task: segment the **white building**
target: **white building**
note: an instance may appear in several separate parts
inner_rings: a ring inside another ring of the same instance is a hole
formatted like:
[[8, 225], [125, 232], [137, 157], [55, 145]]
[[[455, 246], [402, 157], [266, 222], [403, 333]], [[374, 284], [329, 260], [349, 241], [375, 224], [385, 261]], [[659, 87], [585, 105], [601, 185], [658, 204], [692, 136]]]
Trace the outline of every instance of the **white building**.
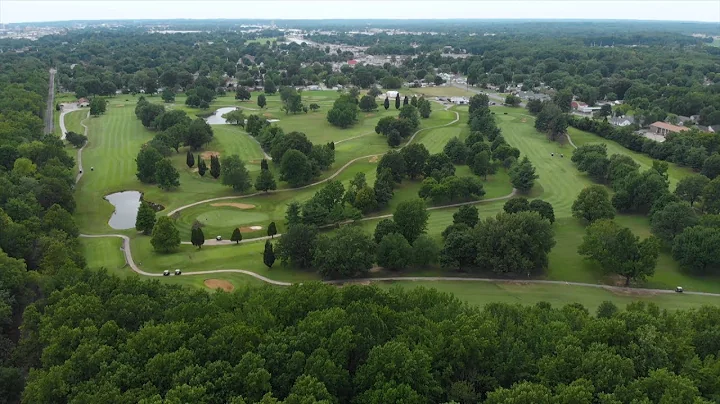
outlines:
[[460, 105], [465, 105], [469, 103], [469, 100], [465, 97], [451, 97], [450, 100], [453, 104]]
[[399, 92], [397, 91], [387, 91], [386, 93], [386, 97], [391, 99], [395, 99], [399, 94]]

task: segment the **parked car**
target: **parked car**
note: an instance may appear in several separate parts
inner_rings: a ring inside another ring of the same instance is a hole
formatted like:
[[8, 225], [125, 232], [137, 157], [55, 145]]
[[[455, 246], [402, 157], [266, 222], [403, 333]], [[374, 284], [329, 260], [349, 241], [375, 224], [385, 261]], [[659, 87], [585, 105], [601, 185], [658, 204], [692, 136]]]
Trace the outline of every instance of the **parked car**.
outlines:
[[180, 269], [175, 269], [175, 275], [181, 275], [181, 273], [182, 273]]
[[164, 270], [163, 272], [163, 276], [168, 276], [170, 275], [170, 271], [168, 270]]

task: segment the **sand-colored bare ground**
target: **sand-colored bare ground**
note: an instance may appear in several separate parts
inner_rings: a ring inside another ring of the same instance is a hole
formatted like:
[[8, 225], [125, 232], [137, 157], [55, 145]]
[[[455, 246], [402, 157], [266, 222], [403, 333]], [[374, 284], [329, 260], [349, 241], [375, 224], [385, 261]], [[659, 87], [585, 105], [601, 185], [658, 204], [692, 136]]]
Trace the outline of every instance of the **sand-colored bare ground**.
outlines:
[[[206, 151], [202, 153], [201, 152], [201, 156], [204, 160], [208, 160], [212, 157], [211, 156], [219, 157], [220, 155], [220, 153], [216, 151]], [[208, 166], [209, 168], [209, 164], [208, 162]]]
[[376, 156], [371, 157], [368, 161], [368, 162], [373, 163], [374, 163], [378, 162], [379, 158]]
[[234, 286], [228, 281], [216, 279], [206, 279], [204, 282], [205, 286], [209, 288], [214, 290], [219, 288], [226, 292], [230, 292], [234, 290]]
[[240, 230], [241, 233], [247, 233], [261, 230], [264, 228], [261, 226], [247, 226], [245, 227], [241, 227]]

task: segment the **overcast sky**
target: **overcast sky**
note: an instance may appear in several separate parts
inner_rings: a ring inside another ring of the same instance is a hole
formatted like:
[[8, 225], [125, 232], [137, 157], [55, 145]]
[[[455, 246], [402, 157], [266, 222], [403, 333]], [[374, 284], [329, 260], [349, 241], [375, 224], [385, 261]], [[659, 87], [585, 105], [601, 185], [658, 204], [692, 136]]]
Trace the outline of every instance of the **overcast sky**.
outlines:
[[440, 0], [384, 1], [291, 1], [269, 0], [258, 1], [144, 0], [87, 0], [83, 1], [47, 0], [0, 0], [0, 23], [52, 21], [119, 19], [161, 19], [182, 18], [205, 19], [221, 18], [232, 19], [392, 19], [396, 18], [413, 19], [437, 19], [458, 18], [491, 19], [602, 19], [667, 20], [720, 22], [720, 0], [633, 1], [615, 0], [597, 1], [593, 0], [535, 1], [448, 1]]

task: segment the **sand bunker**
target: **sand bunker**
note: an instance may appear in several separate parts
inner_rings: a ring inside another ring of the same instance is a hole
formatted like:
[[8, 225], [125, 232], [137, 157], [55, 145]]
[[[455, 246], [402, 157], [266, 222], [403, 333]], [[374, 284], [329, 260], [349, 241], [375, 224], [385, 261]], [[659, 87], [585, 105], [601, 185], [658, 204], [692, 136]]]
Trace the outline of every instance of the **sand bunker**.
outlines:
[[[208, 160], [212, 157], [211, 156], [219, 157], [219, 152], [213, 151], [206, 151], [201, 154], [201, 156], [204, 160]], [[209, 165], [208, 166], [209, 168]]]
[[368, 161], [368, 162], [373, 163], [374, 163], [378, 162], [379, 158], [376, 156], [371, 157]]
[[526, 123], [527, 121], [527, 119], [526, 118], [522, 118], [521, 121], [522, 123]]
[[219, 288], [226, 292], [230, 292], [234, 290], [234, 286], [228, 281], [216, 279], [206, 279], [204, 282], [205, 286], [209, 288], [214, 290]]
[[255, 208], [255, 205], [250, 204], [238, 203], [214, 203], [210, 206], [216, 207], [220, 207], [224, 206], [233, 207], [240, 209], [251, 209]]
[[261, 230], [264, 228], [261, 226], [249, 226], [245, 227], [241, 227], [240, 230], [241, 233], [247, 233]]

